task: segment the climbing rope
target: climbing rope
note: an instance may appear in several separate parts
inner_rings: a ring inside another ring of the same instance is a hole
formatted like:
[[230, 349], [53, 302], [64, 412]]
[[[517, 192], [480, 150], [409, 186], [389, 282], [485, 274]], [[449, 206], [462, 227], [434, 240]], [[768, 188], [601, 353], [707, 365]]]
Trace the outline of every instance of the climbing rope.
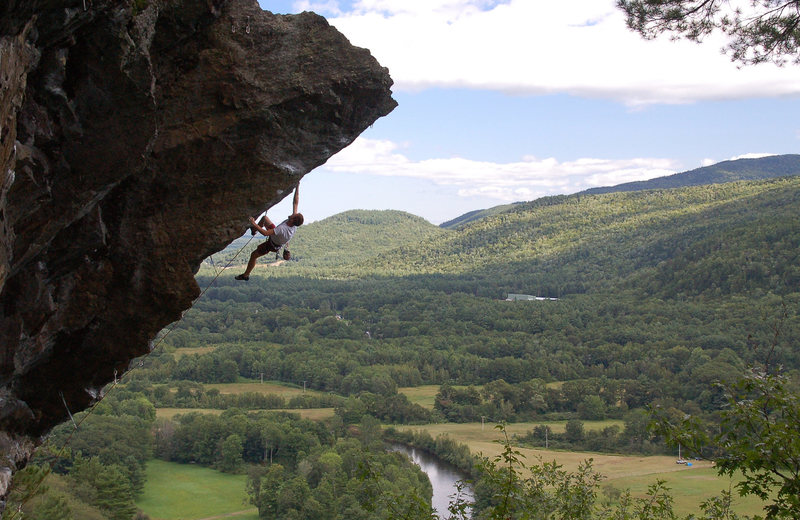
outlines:
[[[98, 405], [122, 382], [122, 378], [132, 373], [139, 368], [144, 367], [144, 359], [157, 349], [180, 322], [191, 307], [181, 314], [181, 318], [172, 323], [163, 335], [154, 343], [149, 352], [140, 359], [138, 364], [132, 367], [118, 379], [116, 369], [114, 373], [114, 381], [110, 385], [106, 392], [99, 394], [99, 398], [77, 422], [73, 416], [62, 393], [59, 392], [63, 403], [72, 422], [73, 428], [43, 474], [41, 478], [18, 505], [15, 512], [11, 514], [9, 520], [15, 520], [17, 516], [22, 514], [22, 507], [35, 496], [45, 480], [52, 472], [54, 464], [61, 458], [69, 445], [74, 435], [86, 419], [93, 414]], [[221, 269], [215, 272], [215, 275], [192, 303], [192, 307], [201, 299], [224, 271], [229, 268], [236, 259], [255, 237], [251, 237]], [[37, 451], [47, 448], [50, 438], [48, 440], [35, 450]]]

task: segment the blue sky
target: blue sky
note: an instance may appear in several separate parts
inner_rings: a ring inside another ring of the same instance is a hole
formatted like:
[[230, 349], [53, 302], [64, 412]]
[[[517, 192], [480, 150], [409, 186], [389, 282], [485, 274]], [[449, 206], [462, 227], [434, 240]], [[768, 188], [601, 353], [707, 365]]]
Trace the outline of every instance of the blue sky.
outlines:
[[[800, 144], [800, 65], [738, 67], [719, 51], [726, 42], [716, 34], [700, 45], [664, 38], [648, 42], [627, 30], [613, 0], [573, 0], [566, 2], [527, 0], [424, 0], [282, 1], [259, 0], [263, 9], [288, 15], [310, 9], [324, 16], [356, 45], [367, 48], [391, 73], [399, 106], [326, 164], [305, 176], [301, 185], [301, 210], [310, 222], [349, 209], [399, 209], [418, 215], [438, 224], [469, 211], [512, 202], [672, 174], [732, 158], [797, 152]], [[288, 199], [269, 212], [280, 218], [291, 207]]]

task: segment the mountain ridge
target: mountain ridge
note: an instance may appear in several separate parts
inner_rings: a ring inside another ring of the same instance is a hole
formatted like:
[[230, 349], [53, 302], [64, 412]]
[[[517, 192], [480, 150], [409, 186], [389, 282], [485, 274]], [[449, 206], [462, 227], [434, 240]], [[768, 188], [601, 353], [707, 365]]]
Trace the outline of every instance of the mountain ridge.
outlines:
[[779, 177], [800, 175], [800, 154], [786, 154], [768, 156], [760, 158], [746, 158], [724, 161], [711, 165], [645, 181], [635, 181], [607, 187], [590, 188], [579, 193], [594, 194], [651, 189], [671, 188], [752, 180], [758, 180]]
[[[800, 154], [784, 154], [757, 158], [749, 158], [724, 161], [715, 164], [645, 181], [634, 181], [613, 186], [592, 188], [578, 192], [573, 195], [591, 195], [629, 191], [638, 191], [652, 189], [665, 189], [750, 180], [757, 180], [788, 176], [800, 175]], [[500, 205], [480, 210], [471, 211], [441, 224], [440, 227], [447, 229], [457, 228], [470, 222], [508, 211], [512, 211], [516, 206], [550, 198], [545, 197], [532, 201], [523, 201]]]

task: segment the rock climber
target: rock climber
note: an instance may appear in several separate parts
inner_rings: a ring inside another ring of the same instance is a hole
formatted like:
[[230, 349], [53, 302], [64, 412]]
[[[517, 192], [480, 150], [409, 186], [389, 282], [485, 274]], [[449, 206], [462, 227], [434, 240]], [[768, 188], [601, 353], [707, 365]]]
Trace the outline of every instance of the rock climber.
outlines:
[[283, 259], [288, 260], [292, 257], [286, 246], [299, 226], [303, 224], [304, 218], [302, 214], [298, 212], [299, 192], [299, 184], [295, 191], [293, 201], [293, 213], [288, 218], [276, 226], [272, 222], [265, 214], [258, 222], [252, 217], [250, 217], [251, 226], [250, 227], [252, 235], [257, 231], [268, 238], [252, 252], [247, 266], [245, 272], [235, 277], [238, 280], [249, 280], [249, 275], [254, 268], [258, 258], [272, 252], [276, 253], [283, 247]]

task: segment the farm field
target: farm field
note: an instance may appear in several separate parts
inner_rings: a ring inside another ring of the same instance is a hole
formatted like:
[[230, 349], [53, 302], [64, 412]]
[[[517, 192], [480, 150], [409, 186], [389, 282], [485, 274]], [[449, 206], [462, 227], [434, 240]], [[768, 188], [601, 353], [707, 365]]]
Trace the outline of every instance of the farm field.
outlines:
[[720, 491], [731, 489], [733, 504], [733, 510], [739, 514], [749, 515], [764, 514], [763, 507], [765, 503], [754, 497], [740, 497], [733, 487], [736, 481], [718, 475], [714, 469], [709, 467], [697, 467], [678, 472], [655, 474], [645, 477], [623, 477], [605, 482], [620, 490], [629, 489], [634, 496], [643, 496], [648, 486], [655, 483], [657, 479], [664, 480], [666, 487], [670, 488], [675, 501], [675, 512], [681, 516], [685, 516], [692, 513], [699, 514], [698, 504], [712, 496], [718, 495]]
[[320, 395], [325, 393], [308, 389], [304, 391], [301, 387], [288, 386], [284, 384], [274, 382], [244, 381], [233, 383], [224, 383], [204, 384], [206, 390], [213, 389], [217, 389], [222, 394], [241, 394], [250, 392], [254, 393], [279, 395], [285, 398], [292, 398], [303, 394]]
[[164, 419], [173, 419], [175, 416], [195, 412], [203, 414], [219, 415], [224, 411], [219, 409], [184, 408], [156, 408], [156, 417]]
[[410, 402], [424, 407], [428, 409], [433, 409], [434, 406], [435, 396], [439, 390], [440, 385], [421, 385], [423, 386], [411, 387], [404, 387], [398, 388], [398, 393], [406, 395]]
[[172, 463], [153, 459], [147, 463], [147, 480], [142, 498], [136, 501], [136, 505], [141, 509], [153, 520], [199, 520], [223, 516], [234, 516], [238, 520], [258, 520], [258, 511], [246, 502], [245, 475], [231, 475], [194, 465]]
[[177, 360], [184, 356], [193, 355], [200, 355], [207, 354], [214, 351], [218, 347], [214, 346], [206, 346], [202, 347], [193, 347], [181, 348], [175, 349], [173, 353], [173, 357]]
[[[266, 411], [280, 412], [282, 411], [296, 414], [303, 418], [313, 420], [323, 420], [334, 416], [334, 408], [311, 408], [309, 409], [284, 409], [268, 410]], [[177, 415], [195, 412], [206, 414], [220, 415], [223, 411], [219, 409], [169, 408], [160, 408], [156, 410], [156, 417], [166, 419], [172, 419]]]
[[[423, 385], [414, 387], [402, 387], [398, 388], [398, 392], [406, 395], [410, 402], [414, 403], [429, 409], [433, 409], [436, 395], [440, 389], [440, 385]], [[547, 383], [547, 388], [559, 388], [564, 385], [562, 381]], [[479, 390], [483, 387], [480, 385], [472, 385]], [[452, 385], [456, 388], [464, 388], [464, 386]]]
[[[397, 430], [407, 430], [422, 429], [426, 430], [434, 437], [441, 434], [447, 434], [454, 438], [458, 438], [459, 442], [468, 443], [472, 441], [488, 441], [499, 440], [501, 434], [495, 427], [495, 423], [486, 421], [483, 425], [479, 422], [473, 423], [438, 423], [423, 425], [394, 425]], [[523, 422], [506, 424], [506, 430], [510, 437], [514, 435], [524, 435], [538, 425], [549, 425], [554, 433], [564, 433], [566, 421], [538, 421], [534, 422]], [[604, 420], [602, 421], [584, 421], [584, 430], [589, 431], [596, 431], [615, 425], [621, 428], [625, 425], [622, 420]]]
[[[648, 486], [660, 479], [666, 481], [673, 494], [675, 512], [683, 516], [698, 512], [699, 503], [734, 485], [730, 479], [718, 476], [709, 461], [693, 461], [691, 467], [675, 464], [676, 456], [632, 456], [598, 453], [561, 451], [523, 448], [518, 449], [526, 465], [532, 465], [542, 461], [547, 462], [555, 460], [569, 471], [575, 471], [580, 463], [591, 458], [594, 470], [606, 477], [601, 486], [610, 485], [620, 490], [630, 489], [633, 496], [644, 496]], [[502, 453], [501, 434], [492, 424], [468, 423], [461, 424], [446, 423], [418, 426], [397, 425], [393, 427], [399, 431], [424, 430], [434, 437], [444, 434], [460, 443], [467, 445], [472, 453], [494, 458]], [[763, 506], [762, 502], [749, 496], [746, 500], [735, 495], [736, 513], [753, 515], [760, 513]], [[506, 424], [509, 436], [525, 433], [538, 424], [548, 424], [556, 433], [564, 430], [564, 422]], [[621, 425], [621, 421], [587, 421], [583, 424], [586, 430], [598, 430], [614, 424]]]

